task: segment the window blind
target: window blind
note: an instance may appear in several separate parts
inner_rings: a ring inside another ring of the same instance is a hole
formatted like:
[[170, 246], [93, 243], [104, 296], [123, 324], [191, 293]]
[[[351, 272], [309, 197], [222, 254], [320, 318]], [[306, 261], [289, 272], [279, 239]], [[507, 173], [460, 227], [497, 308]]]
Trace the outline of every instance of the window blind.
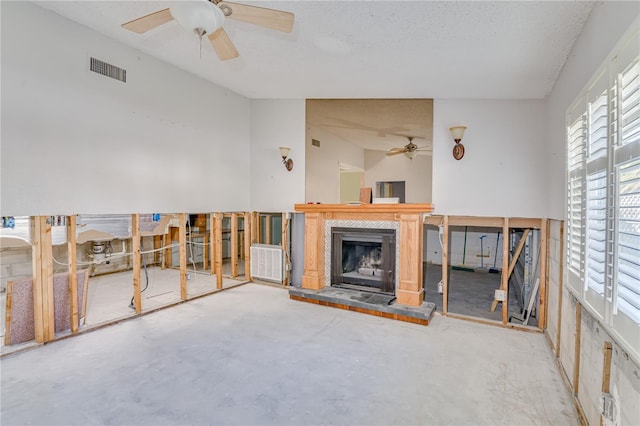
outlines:
[[592, 174], [587, 177], [587, 226], [586, 253], [587, 257], [586, 262], [586, 285], [600, 295], [604, 295], [605, 280], [606, 226], [607, 191], [606, 176], [606, 170], [602, 170]]
[[619, 190], [617, 210], [618, 214], [617, 241], [617, 280], [618, 284], [616, 302], [617, 309], [626, 314], [636, 322], [640, 324], [640, 160], [636, 160], [618, 167], [617, 179]]
[[627, 69], [622, 72], [620, 78], [621, 118], [621, 144], [624, 145], [636, 142], [640, 142], [640, 62], [636, 59]]

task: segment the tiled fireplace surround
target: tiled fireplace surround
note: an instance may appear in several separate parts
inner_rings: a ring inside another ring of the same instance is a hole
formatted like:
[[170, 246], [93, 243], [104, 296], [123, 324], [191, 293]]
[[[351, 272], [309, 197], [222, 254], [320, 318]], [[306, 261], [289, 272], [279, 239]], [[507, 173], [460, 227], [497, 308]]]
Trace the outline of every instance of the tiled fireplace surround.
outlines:
[[305, 213], [305, 246], [304, 269], [302, 280], [302, 289], [318, 290], [331, 285], [331, 227], [349, 228], [394, 229], [396, 233], [396, 271], [395, 284], [397, 303], [416, 307], [422, 304], [424, 297], [422, 285], [423, 218], [425, 213], [430, 213], [433, 209], [432, 204], [374, 204], [356, 205], [330, 204], [297, 204], [294, 209]]

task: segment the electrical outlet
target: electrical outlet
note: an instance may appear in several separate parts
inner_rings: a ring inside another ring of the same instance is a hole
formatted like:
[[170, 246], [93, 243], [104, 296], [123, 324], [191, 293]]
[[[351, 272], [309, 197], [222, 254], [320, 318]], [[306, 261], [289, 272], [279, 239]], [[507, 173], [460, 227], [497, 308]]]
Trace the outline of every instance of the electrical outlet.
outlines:
[[609, 393], [602, 393], [601, 398], [602, 410], [601, 414], [605, 419], [612, 420], [614, 419], [615, 411], [615, 401], [613, 396]]

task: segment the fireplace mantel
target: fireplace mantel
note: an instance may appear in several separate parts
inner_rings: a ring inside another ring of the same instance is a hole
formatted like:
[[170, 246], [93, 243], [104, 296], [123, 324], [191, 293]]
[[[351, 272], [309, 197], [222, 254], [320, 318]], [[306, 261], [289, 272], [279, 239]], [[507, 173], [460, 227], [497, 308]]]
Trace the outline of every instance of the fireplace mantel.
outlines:
[[423, 224], [424, 214], [433, 212], [433, 204], [364, 204], [360, 205], [342, 204], [295, 204], [295, 211], [305, 213], [305, 244], [304, 271], [302, 279], [302, 287], [306, 289], [319, 290], [325, 286], [325, 221], [332, 219], [345, 219], [367, 221], [387, 220], [399, 222], [400, 256], [400, 262], [396, 266], [399, 270], [399, 281], [396, 288], [396, 299], [398, 303], [410, 306], [420, 306], [424, 298], [422, 265], [423, 259]]

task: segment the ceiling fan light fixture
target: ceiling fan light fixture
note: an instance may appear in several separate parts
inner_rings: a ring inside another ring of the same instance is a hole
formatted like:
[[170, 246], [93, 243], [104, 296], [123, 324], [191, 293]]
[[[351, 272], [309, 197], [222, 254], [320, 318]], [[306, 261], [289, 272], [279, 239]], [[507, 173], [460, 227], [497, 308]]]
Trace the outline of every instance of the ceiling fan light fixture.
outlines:
[[208, 0], [197, 0], [193, 1], [183, 1], [177, 2], [170, 7], [170, 12], [173, 17], [180, 25], [189, 30], [194, 32], [200, 37], [206, 34], [211, 34], [223, 26], [225, 18], [223, 11]]
[[404, 153], [407, 158], [412, 159], [417, 155], [417, 152], [415, 151], [408, 151]]

